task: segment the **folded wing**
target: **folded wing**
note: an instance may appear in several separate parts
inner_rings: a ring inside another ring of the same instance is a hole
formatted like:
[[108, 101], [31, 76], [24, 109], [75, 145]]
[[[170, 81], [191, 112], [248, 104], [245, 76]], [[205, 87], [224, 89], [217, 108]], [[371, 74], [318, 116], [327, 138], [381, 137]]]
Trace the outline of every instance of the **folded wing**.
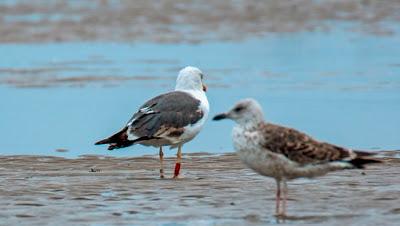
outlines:
[[364, 164], [381, 162], [374, 159], [368, 158], [369, 154], [364, 152], [355, 151], [327, 143], [318, 141], [314, 139], [306, 134], [291, 128], [290, 128], [268, 123], [262, 126], [263, 138], [262, 146], [267, 150], [281, 154], [292, 161], [302, 165], [309, 164], [314, 164], [325, 163], [335, 161], [347, 161], [352, 164], [357, 168], [362, 168]]
[[167, 93], [156, 97], [150, 100], [140, 107], [139, 111], [133, 115], [132, 119], [127, 123], [128, 133], [132, 137], [144, 139], [145, 138], [153, 139], [164, 138], [168, 136], [180, 136], [184, 131], [184, 127], [195, 123], [203, 117], [203, 113], [199, 107], [200, 105], [200, 101], [196, 99], [191, 95], [187, 93], [178, 91]]

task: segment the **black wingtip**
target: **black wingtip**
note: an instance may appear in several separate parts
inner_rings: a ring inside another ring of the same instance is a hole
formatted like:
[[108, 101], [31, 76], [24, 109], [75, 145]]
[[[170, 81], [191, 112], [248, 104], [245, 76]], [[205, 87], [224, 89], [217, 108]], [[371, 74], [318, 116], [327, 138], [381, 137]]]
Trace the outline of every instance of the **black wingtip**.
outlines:
[[108, 144], [109, 143], [109, 139], [107, 138], [108, 139], [104, 139], [99, 141], [94, 144], [95, 145]]
[[377, 152], [369, 151], [353, 150], [354, 152], [357, 156], [358, 157], [364, 157], [373, 156], [378, 154]]
[[369, 158], [356, 158], [354, 159], [349, 161], [354, 167], [360, 169], [364, 169], [366, 164], [377, 164], [384, 163], [381, 160]]

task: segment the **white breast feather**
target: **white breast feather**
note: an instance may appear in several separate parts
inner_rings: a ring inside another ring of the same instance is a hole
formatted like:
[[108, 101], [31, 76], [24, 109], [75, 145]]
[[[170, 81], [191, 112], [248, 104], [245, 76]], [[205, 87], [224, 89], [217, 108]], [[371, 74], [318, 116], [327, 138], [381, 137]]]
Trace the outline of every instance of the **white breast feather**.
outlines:
[[181, 139], [185, 142], [186, 142], [192, 139], [200, 132], [204, 125], [207, 119], [209, 112], [209, 103], [205, 94], [203, 91], [196, 90], [192, 90], [186, 91], [186, 90], [182, 92], [186, 92], [193, 96], [195, 99], [200, 100], [200, 104], [199, 108], [203, 113], [203, 117], [198, 121], [194, 124], [184, 127], [184, 132], [181, 136], [180, 139]]

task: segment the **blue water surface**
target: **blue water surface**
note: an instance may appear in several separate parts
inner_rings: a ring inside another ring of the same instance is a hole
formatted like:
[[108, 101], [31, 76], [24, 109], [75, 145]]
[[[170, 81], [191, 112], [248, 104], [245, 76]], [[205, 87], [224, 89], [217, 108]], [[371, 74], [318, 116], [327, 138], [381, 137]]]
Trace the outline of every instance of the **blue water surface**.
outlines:
[[[265, 37], [248, 39], [240, 42], [209, 42], [201, 44], [112, 43], [95, 43], [0, 44], [0, 80], [20, 76], [42, 76], [63, 78], [93, 76], [135, 77], [139, 79], [103, 82], [89, 82], [76, 86], [61, 83], [46, 88], [34, 87], [19, 88], [4, 82], [0, 84], [0, 154], [5, 155], [27, 154], [32, 155], [50, 155], [73, 157], [85, 154], [97, 154], [117, 156], [136, 156], [156, 153], [156, 149], [139, 145], [110, 152], [103, 146], [93, 146], [94, 142], [119, 130], [143, 102], [156, 95], [173, 89], [176, 76], [180, 68], [189, 65], [197, 66], [204, 71], [209, 88], [207, 93], [211, 107], [210, 116], [229, 109], [237, 100], [247, 97], [257, 98], [264, 107], [266, 120], [296, 128], [308, 133], [317, 139], [352, 148], [379, 150], [400, 149], [400, 39], [398, 35], [384, 37], [346, 32], [305, 32], [301, 33], [269, 35]], [[210, 120], [196, 139], [184, 146], [184, 153], [201, 152], [220, 153], [233, 151], [230, 135], [233, 123], [228, 121], [214, 122]], [[69, 152], [55, 152], [59, 148], [65, 148]], [[28, 73], [38, 69], [41, 74]], [[176, 151], [167, 151], [167, 155], [173, 155]]]

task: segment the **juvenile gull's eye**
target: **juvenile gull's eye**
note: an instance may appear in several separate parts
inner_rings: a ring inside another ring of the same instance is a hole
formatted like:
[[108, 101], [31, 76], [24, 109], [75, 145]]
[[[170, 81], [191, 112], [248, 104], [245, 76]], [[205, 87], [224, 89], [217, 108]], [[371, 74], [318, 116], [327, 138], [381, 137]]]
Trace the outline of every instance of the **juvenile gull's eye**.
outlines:
[[243, 110], [245, 108], [241, 106], [239, 106], [234, 109], [235, 112], [239, 112]]

